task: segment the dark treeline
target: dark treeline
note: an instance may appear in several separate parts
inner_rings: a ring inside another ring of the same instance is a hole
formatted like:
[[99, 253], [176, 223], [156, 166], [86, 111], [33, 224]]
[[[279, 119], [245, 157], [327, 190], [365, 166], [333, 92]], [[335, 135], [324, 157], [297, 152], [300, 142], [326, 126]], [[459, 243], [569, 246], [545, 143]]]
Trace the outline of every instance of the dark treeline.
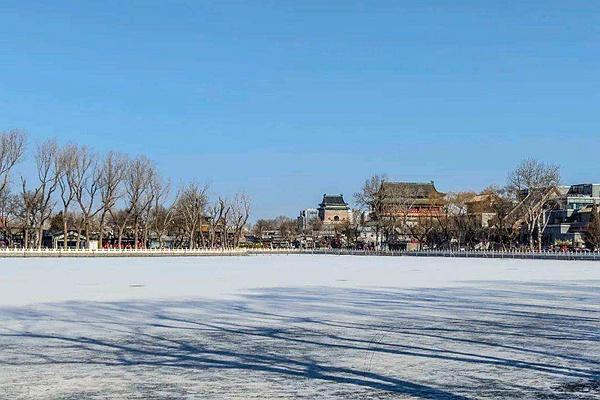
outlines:
[[[234, 247], [239, 245], [242, 232], [248, 221], [251, 201], [242, 192], [229, 199], [221, 196], [210, 197], [208, 186], [193, 182], [181, 185], [174, 190], [169, 180], [162, 175], [154, 162], [143, 155], [133, 157], [113, 151], [101, 155], [86, 146], [68, 143], [60, 144], [52, 138], [28, 150], [26, 134], [18, 130], [0, 133], [0, 228], [4, 245], [10, 247], [39, 248], [49, 245], [45, 239], [49, 232], [63, 232], [61, 247], [84, 247], [88, 241], [96, 240], [101, 247], [133, 247], [138, 248], [157, 247], [195, 248], [202, 247]], [[33, 166], [34, 172], [30, 177], [16, 172], [16, 167], [23, 160]]]

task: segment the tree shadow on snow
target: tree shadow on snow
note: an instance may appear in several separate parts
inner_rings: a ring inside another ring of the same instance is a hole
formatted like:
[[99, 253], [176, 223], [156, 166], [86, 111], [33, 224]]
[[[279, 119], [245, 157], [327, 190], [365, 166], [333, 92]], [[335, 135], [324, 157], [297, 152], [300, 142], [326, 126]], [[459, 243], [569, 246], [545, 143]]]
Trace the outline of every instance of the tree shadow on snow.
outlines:
[[[345, 289], [324, 287], [260, 289], [246, 293], [237, 300], [218, 300], [91, 302], [72, 302], [0, 309], [0, 365], [50, 366], [55, 365], [142, 366], [158, 368], [180, 368], [188, 370], [252, 371], [290, 379], [304, 379], [343, 384], [426, 399], [466, 399], [479, 390], [496, 386], [498, 390], [522, 389], [517, 383], [494, 379], [494, 370], [519, 371], [561, 381], [596, 381], [600, 378], [598, 292], [585, 285], [543, 284], [525, 286], [512, 282], [486, 282], [484, 286], [436, 289]], [[456, 387], [442, 381], [428, 380], [428, 371], [424, 369], [422, 382], [401, 379], [405, 359], [433, 362], [461, 375], [465, 368], [476, 377], [475, 371], [489, 370], [492, 377], [484, 382]], [[390, 368], [372, 363], [377, 356], [384, 357]]]

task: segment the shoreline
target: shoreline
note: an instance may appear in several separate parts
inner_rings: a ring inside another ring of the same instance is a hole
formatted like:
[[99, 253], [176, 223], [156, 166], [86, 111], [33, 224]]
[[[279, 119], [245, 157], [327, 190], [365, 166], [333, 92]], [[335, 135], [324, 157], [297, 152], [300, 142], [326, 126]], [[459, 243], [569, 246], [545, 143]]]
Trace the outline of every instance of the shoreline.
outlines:
[[67, 250], [59, 249], [2, 249], [0, 253], [0, 258], [91, 258], [116, 257], [120, 258], [137, 257], [201, 257], [275, 255], [327, 255], [350, 256], [425, 257], [477, 258], [514, 259], [555, 260], [586, 261], [600, 261], [600, 252], [559, 252], [497, 251], [437, 251], [433, 250], [417, 251], [384, 251], [333, 249], [193, 249], [131, 249], [117, 250], [113, 249], [103, 250], [71, 249]]

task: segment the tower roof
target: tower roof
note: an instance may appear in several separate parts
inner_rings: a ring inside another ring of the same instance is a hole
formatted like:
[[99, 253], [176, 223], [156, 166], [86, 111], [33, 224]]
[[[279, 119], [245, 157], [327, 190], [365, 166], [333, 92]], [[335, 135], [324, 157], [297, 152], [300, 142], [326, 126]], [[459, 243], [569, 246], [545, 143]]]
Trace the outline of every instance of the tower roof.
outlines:
[[330, 195], [324, 194], [323, 196], [323, 200], [321, 204], [322, 207], [331, 206], [339, 206], [346, 207], [348, 204], [344, 201], [343, 196], [342, 194], [338, 195]]

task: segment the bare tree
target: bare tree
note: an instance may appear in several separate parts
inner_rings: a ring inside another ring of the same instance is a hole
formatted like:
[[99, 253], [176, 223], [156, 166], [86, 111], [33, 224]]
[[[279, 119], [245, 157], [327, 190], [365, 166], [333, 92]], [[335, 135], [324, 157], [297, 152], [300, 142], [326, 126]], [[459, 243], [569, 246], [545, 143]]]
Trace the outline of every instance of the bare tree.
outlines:
[[177, 215], [175, 205], [179, 199], [176, 198], [170, 206], [165, 206], [164, 202], [155, 201], [151, 215], [151, 219], [150, 228], [156, 235], [160, 249], [164, 247], [164, 238], [171, 229]]
[[[412, 184], [394, 183], [383, 182], [380, 189], [381, 207], [380, 211], [381, 227], [388, 245], [406, 242], [411, 239], [418, 241], [420, 247], [434, 227], [435, 214], [431, 212], [426, 208], [425, 212], [421, 212], [418, 202], [423, 200], [422, 196], [424, 195], [419, 187]], [[424, 193], [427, 196], [425, 204], [437, 203], [441, 202], [437, 194], [429, 193]]]
[[516, 169], [509, 174], [508, 181], [508, 188], [515, 193], [554, 186], [560, 184], [560, 166], [547, 164], [531, 158], [523, 161], [518, 165]]
[[316, 245], [319, 239], [320, 234], [323, 228], [323, 221], [318, 218], [317, 218], [310, 223], [310, 232], [312, 239], [313, 243], [313, 247], [316, 247]]
[[62, 219], [63, 241], [63, 247], [66, 251], [68, 247], [68, 224], [69, 220], [68, 216], [69, 212], [69, 207], [75, 198], [75, 192], [76, 188], [74, 183], [75, 171], [76, 167], [77, 147], [73, 145], [68, 145], [60, 149], [56, 161], [58, 164], [55, 168], [59, 171], [58, 184], [60, 192], [60, 197], [62, 204]]
[[505, 187], [489, 186], [482, 192], [493, 197], [490, 203], [490, 210], [495, 215], [488, 223], [490, 227], [487, 231], [488, 236], [490, 241], [493, 242], [496, 249], [507, 250], [514, 247], [515, 239], [515, 231], [509, 217], [514, 208], [514, 204], [513, 199]]
[[55, 204], [53, 201], [53, 195], [58, 185], [60, 173], [60, 164], [56, 162], [59, 153], [57, 144], [55, 140], [51, 139], [44, 142], [37, 147], [34, 159], [37, 175], [37, 181], [36, 186], [31, 193], [26, 190], [26, 180], [22, 177], [23, 194], [24, 200], [30, 205], [35, 205], [36, 209], [34, 213], [35, 222], [37, 225], [36, 247], [41, 248], [42, 244], [44, 225], [50, 217]]
[[[258, 237], [262, 237], [262, 236], [265, 232], [274, 230], [276, 229], [276, 225], [274, 220], [272, 219], [258, 219], [254, 225], [252, 229], [253, 234]], [[320, 220], [317, 221], [321, 222]]]
[[223, 216], [222, 216], [221, 236], [220, 243], [221, 241], [221, 247], [224, 248], [229, 246], [229, 238], [228, 221], [230, 221], [230, 217], [232, 210], [232, 206], [229, 200], [225, 200], [227, 205], [224, 210]]
[[97, 204], [97, 199], [101, 184], [100, 180], [101, 172], [97, 166], [97, 156], [86, 146], [76, 147], [73, 165], [73, 176], [72, 183], [74, 188], [75, 198], [80, 210], [81, 214], [80, 222], [78, 226], [77, 248], [81, 248], [81, 235], [84, 230], [88, 245], [91, 238], [91, 222], [94, 217], [103, 207]]
[[13, 218], [16, 218], [17, 208], [17, 202], [18, 197], [10, 194], [10, 187], [11, 173], [13, 168], [22, 158], [25, 150], [26, 136], [24, 132], [17, 130], [11, 130], [11, 131], [0, 133], [0, 206], [1, 222], [5, 243], [8, 247], [12, 243], [11, 222]]
[[384, 218], [385, 202], [387, 195], [386, 191], [381, 190], [386, 179], [385, 175], [378, 175], [376, 174], [365, 180], [360, 191], [354, 194], [354, 198], [355, 202], [360, 209], [369, 213], [370, 219], [375, 231], [376, 241], [377, 245], [380, 245], [380, 235], [385, 222]]
[[344, 221], [340, 224], [335, 226], [335, 229], [341, 233], [345, 237], [346, 241], [346, 247], [350, 248], [355, 247], [360, 233], [358, 224], [351, 221]]
[[131, 161], [127, 167], [124, 179], [124, 189], [126, 205], [125, 212], [125, 217], [119, 222], [118, 246], [121, 247], [123, 234], [125, 229], [129, 223], [133, 222], [134, 246], [137, 248], [139, 240], [139, 229], [140, 215], [142, 210], [145, 205], [144, 201], [144, 197], [149, 188], [150, 181], [156, 172], [155, 168], [152, 162], [144, 156], [139, 156]]
[[113, 232], [116, 232], [117, 240], [117, 246], [119, 249], [123, 248], [123, 238], [126, 232], [126, 228], [127, 228], [130, 217], [130, 213], [125, 209], [119, 209], [115, 208], [110, 211], [108, 220], [108, 224], [112, 229]]
[[427, 214], [417, 218], [413, 221], [406, 222], [404, 226], [409, 236], [417, 242], [418, 247], [419, 251], [423, 249], [423, 243], [430, 243], [429, 238], [432, 233], [435, 229], [438, 224], [437, 218], [433, 215]]
[[233, 232], [233, 247], [238, 247], [241, 237], [242, 232], [249, 218], [251, 205], [249, 198], [245, 194], [241, 193], [235, 195], [231, 205], [231, 212], [229, 215], [229, 224], [232, 228]]
[[187, 237], [189, 242], [188, 247], [192, 249], [196, 248], [196, 234], [199, 230], [201, 236], [201, 224], [205, 215], [207, 203], [207, 187], [194, 183], [190, 183], [182, 188], [178, 196], [178, 200], [175, 207], [182, 217]]
[[117, 202], [123, 195], [121, 187], [128, 165], [127, 157], [114, 152], [108, 152], [104, 157], [100, 168], [99, 183], [100, 200], [102, 209], [100, 214], [99, 229], [99, 246], [103, 246], [104, 231], [107, 217], [111, 214]]
[[183, 216], [176, 210], [176, 206], [174, 204], [171, 208], [172, 210], [171, 215], [167, 218], [171, 220], [170, 221], [169, 226], [165, 225], [165, 231], [168, 231], [172, 238], [172, 246], [176, 248], [184, 248], [187, 244], [187, 234], [185, 228], [185, 222]]
[[150, 177], [149, 186], [149, 190], [146, 191], [143, 201], [142, 209], [143, 237], [143, 248], [146, 248], [146, 244], [149, 243], [149, 234], [151, 226], [153, 223], [155, 212], [160, 209], [164, 209], [164, 203], [170, 191], [170, 183], [166, 181], [156, 172]]
[[22, 178], [22, 190], [20, 195], [19, 204], [20, 206], [17, 212], [23, 229], [23, 247], [26, 249], [30, 248], [35, 237], [33, 234], [36, 228], [36, 222], [37, 210], [41, 207], [39, 206], [41, 198], [37, 190], [31, 190], [26, 188], [26, 181]]
[[215, 247], [216, 243], [217, 235], [219, 233], [219, 229], [221, 229], [221, 246], [224, 246], [223, 239], [222, 231], [225, 230], [225, 225], [226, 218], [229, 213], [230, 206], [225, 198], [220, 197], [208, 207], [208, 241], [210, 247]]
[[21, 205], [20, 196], [8, 192], [10, 191], [4, 191], [4, 193], [0, 194], [0, 228], [2, 231], [5, 247], [12, 247], [13, 243], [12, 230], [20, 220], [22, 223], [21, 214], [22, 209]]
[[10, 180], [10, 174], [13, 168], [16, 164], [23, 156], [25, 148], [26, 136], [24, 132], [17, 130], [11, 130], [11, 131], [0, 133], [0, 196], [4, 195], [8, 188]]
[[509, 174], [507, 185], [507, 189], [520, 202], [514, 211], [519, 213], [527, 229], [530, 249], [534, 250], [534, 235], [537, 228], [537, 248], [541, 251], [543, 230], [541, 226], [545, 225], [545, 221], [542, 221], [546, 211], [545, 207], [546, 203], [552, 196], [552, 192], [556, 190], [556, 186], [560, 183], [560, 174], [559, 167], [555, 165], [551, 165], [532, 159], [526, 159], [518, 165], [516, 169]]
[[447, 239], [455, 239], [459, 249], [464, 245], [469, 245], [472, 240], [475, 228], [473, 221], [467, 214], [467, 202], [474, 197], [476, 193], [470, 192], [447, 193], [444, 200], [445, 206], [445, 213], [437, 218], [441, 228], [448, 234]]

